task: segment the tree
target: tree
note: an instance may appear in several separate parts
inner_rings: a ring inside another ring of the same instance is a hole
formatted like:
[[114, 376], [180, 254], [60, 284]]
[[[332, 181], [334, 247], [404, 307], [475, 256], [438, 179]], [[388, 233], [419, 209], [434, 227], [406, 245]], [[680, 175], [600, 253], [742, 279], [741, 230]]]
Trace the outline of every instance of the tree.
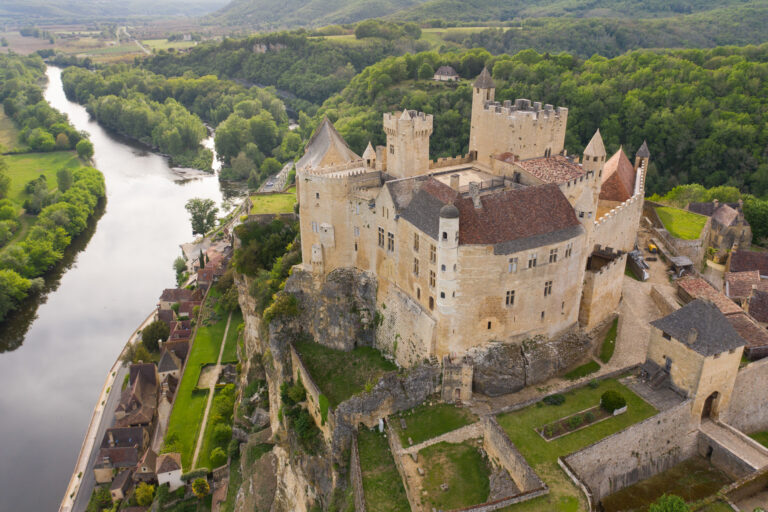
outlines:
[[59, 191], [63, 193], [67, 191], [72, 186], [73, 178], [72, 171], [67, 168], [62, 168], [57, 171], [57, 183]]
[[81, 139], [76, 145], [76, 150], [80, 158], [85, 160], [89, 160], [93, 157], [94, 151], [93, 144], [89, 140], [85, 139]]
[[665, 494], [655, 501], [649, 508], [649, 512], [689, 512], [690, 509], [683, 499], [678, 496]]
[[205, 259], [203, 251], [202, 252], [202, 248], [199, 253], [198, 261], [199, 263], [199, 267], [202, 269], [206, 268], [205, 267]]
[[271, 158], [266, 158], [263, 162], [261, 166], [261, 172], [266, 176], [270, 175], [275, 174], [281, 170], [282, 166], [279, 161], [274, 158], [270, 157]]
[[434, 70], [429, 63], [425, 62], [421, 66], [418, 71], [418, 79], [429, 79], [433, 78], [434, 74]]
[[66, 134], [62, 132], [57, 135], [55, 141], [55, 145], [56, 149], [63, 150], [70, 148], [70, 143], [69, 139]]
[[10, 311], [16, 308], [17, 304], [26, 297], [31, 284], [29, 280], [25, 279], [15, 272], [11, 270], [2, 269], [0, 272], [0, 321], [4, 319], [6, 314]]
[[137, 504], [142, 507], [148, 507], [152, 502], [154, 498], [155, 488], [153, 485], [150, 485], [145, 482], [141, 482], [136, 488], [134, 495], [136, 500]]
[[222, 447], [217, 447], [211, 452], [210, 459], [212, 467], [216, 468], [221, 466], [226, 463], [227, 459], [227, 454]]
[[193, 234], [201, 234], [203, 235], [216, 225], [216, 217], [218, 209], [212, 199], [193, 198], [186, 203], [185, 207], [190, 214]]
[[208, 495], [210, 491], [210, 486], [206, 478], [198, 478], [193, 481], [192, 488], [195, 495], [200, 499]]
[[6, 173], [7, 168], [7, 164], [5, 158], [0, 155], [0, 200], [6, 197], [10, 184], [10, 177]]
[[136, 346], [134, 351], [132, 361], [134, 364], [142, 362], [150, 362], [152, 359], [151, 355], [143, 344]]
[[165, 322], [158, 320], [146, 326], [142, 331], [142, 344], [151, 352], [157, 352], [159, 349], [159, 341], [166, 341], [169, 335], [169, 327]]

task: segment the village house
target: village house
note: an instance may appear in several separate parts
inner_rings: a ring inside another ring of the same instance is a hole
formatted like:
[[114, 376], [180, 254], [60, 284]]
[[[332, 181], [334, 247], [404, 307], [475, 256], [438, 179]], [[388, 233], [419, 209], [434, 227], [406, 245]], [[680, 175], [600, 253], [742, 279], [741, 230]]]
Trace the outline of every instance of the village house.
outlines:
[[140, 426], [149, 427], [153, 422], [157, 405], [157, 398], [159, 382], [157, 368], [154, 363], [131, 364], [129, 371], [129, 384], [123, 392], [115, 412], [116, 426], [124, 427], [133, 426]]
[[[553, 337], [579, 325], [591, 329], [612, 316], [619, 305], [626, 253], [634, 247], [644, 197], [644, 175], [650, 156], [646, 145], [630, 165], [622, 150], [612, 157], [608, 174], [604, 174], [607, 154], [598, 130], [579, 159], [566, 155], [564, 143], [568, 109], [524, 100], [494, 102], [495, 85], [486, 69], [474, 83], [469, 155], [429, 161], [429, 139], [433, 129], [433, 116], [417, 111], [384, 114], [383, 122], [388, 144], [374, 148], [370, 144], [361, 158], [354, 153], [326, 118], [317, 129], [297, 165], [303, 267], [322, 280], [335, 269], [352, 267], [375, 274], [378, 281], [377, 298], [396, 319], [391, 334], [380, 328], [376, 336], [398, 338], [394, 356], [406, 366], [426, 359], [463, 354], [492, 340], [517, 342], [537, 335]], [[604, 264], [590, 265], [590, 259], [597, 248], [610, 255]]]
[[105, 483], [113, 481], [114, 470], [128, 468], [134, 468], [138, 463], [143, 450], [147, 445], [149, 438], [147, 430], [141, 427], [130, 427], [126, 428], [114, 427], [107, 430], [102, 440], [94, 468], [94, 475], [97, 483]]
[[133, 474], [133, 478], [134, 482], [146, 482], [148, 483], [156, 481], [156, 476], [155, 472], [157, 455], [151, 448], [148, 448], [138, 463]]
[[752, 271], [734, 272], [726, 272], [724, 282], [725, 286], [724, 291], [727, 296], [742, 307], [746, 305], [747, 300], [752, 292], [753, 287], [760, 287], [761, 281], [759, 271], [753, 269]]
[[182, 472], [181, 455], [178, 453], [166, 453], [158, 456], [156, 464], [156, 473], [159, 486], [168, 483], [171, 491], [175, 490], [184, 485], [184, 483], [181, 479]]
[[174, 303], [191, 302], [197, 302], [201, 301], [203, 296], [201, 290], [189, 290], [185, 288], [177, 288], [173, 289], [165, 289], [160, 296], [158, 303], [158, 310], [171, 310]]
[[761, 287], [753, 288], [747, 300], [747, 304], [746, 308], [748, 313], [758, 322], [764, 327], [768, 326], [768, 289]]
[[696, 202], [690, 203], [685, 207], [689, 211], [712, 218], [708, 242], [708, 246], [725, 251], [729, 251], [735, 246], [746, 248], [750, 246], [752, 241], [752, 232], [750, 226], [743, 216], [743, 201], [740, 200], [736, 203], [721, 203], [716, 199], [711, 202]]
[[433, 80], [438, 81], [452, 81], [454, 82], [459, 80], [459, 76], [455, 69], [450, 66], [445, 65], [438, 68], [433, 76]]
[[730, 253], [727, 264], [727, 270], [730, 272], [739, 272], [755, 270], [759, 271], [759, 273], [762, 279], [768, 279], [768, 252], [760, 252], [756, 251], [742, 250], [736, 248]]
[[182, 362], [174, 352], [165, 349], [162, 352], [158, 365], [158, 374], [161, 381], [165, 381], [166, 377], [171, 376], [178, 380], [179, 379], [182, 366]]
[[120, 471], [112, 482], [110, 488], [111, 501], [116, 502], [124, 499], [133, 485], [132, 477], [133, 471], [132, 469], [125, 469]]

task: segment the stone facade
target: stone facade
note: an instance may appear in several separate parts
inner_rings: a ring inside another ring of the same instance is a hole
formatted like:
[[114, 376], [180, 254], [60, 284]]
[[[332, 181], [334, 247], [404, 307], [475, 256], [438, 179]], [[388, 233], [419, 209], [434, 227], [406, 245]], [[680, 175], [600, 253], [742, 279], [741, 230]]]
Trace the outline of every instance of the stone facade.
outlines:
[[727, 423], [745, 432], [750, 433], [764, 430], [768, 430], [768, 388], [768, 359], [751, 363], [739, 371], [736, 376], [731, 397], [730, 406], [725, 417]]
[[598, 246], [589, 260], [585, 275], [579, 317], [579, 322], [586, 330], [591, 330], [616, 314], [622, 295], [623, 276], [625, 271], [627, 258], [626, 253], [616, 252], [612, 250], [602, 251]]

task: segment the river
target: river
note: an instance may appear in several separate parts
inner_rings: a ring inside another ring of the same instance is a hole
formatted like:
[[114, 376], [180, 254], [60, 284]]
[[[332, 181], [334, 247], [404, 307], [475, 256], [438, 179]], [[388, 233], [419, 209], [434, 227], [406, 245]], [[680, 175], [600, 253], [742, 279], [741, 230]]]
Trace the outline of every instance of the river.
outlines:
[[69, 479], [106, 374], [132, 332], [153, 308], [163, 288], [174, 286], [173, 260], [181, 254], [179, 245], [193, 238], [184, 202], [193, 197], [211, 198], [221, 206], [225, 199], [216, 176], [206, 175], [183, 179], [169, 167], [166, 159], [109, 133], [88, 117], [84, 107], [65, 99], [58, 68], [49, 67], [45, 98], [55, 108], [68, 115], [76, 129], [88, 131], [95, 150], [94, 161], [105, 177], [107, 192], [106, 209], [90, 231], [76, 241], [68, 259], [48, 278], [49, 292], [45, 298], [30, 305], [0, 332], [0, 511], [57, 511]]

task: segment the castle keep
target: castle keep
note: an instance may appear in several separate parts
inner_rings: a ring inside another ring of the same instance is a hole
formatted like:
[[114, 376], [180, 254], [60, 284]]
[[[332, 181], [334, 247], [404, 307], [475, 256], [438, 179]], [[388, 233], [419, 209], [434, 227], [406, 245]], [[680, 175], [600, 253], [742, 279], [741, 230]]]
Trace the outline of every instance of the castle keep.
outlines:
[[366, 149], [361, 158], [352, 151], [327, 119], [320, 124], [297, 167], [297, 184], [300, 209], [303, 265], [321, 280], [337, 268], [352, 267], [373, 273], [378, 279], [377, 302], [383, 321], [377, 332], [376, 345], [393, 354], [400, 364], [411, 365], [426, 359], [461, 355], [490, 341], [516, 342], [537, 335], [553, 337], [575, 326], [592, 328], [617, 310], [627, 251], [632, 250], [642, 209], [645, 170], [650, 156], [644, 145], [632, 164], [621, 150], [609, 160], [598, 130], [579, 160], [566, 154], [564, 144], [568, 109], [523, 100], [495, 103], [495, 85], [486, 69], [474, 83], [469, 155], [429, 161], [429, 139], [433, 129], [433, 116], [413, 110], [383, 115], [387, 146]]

